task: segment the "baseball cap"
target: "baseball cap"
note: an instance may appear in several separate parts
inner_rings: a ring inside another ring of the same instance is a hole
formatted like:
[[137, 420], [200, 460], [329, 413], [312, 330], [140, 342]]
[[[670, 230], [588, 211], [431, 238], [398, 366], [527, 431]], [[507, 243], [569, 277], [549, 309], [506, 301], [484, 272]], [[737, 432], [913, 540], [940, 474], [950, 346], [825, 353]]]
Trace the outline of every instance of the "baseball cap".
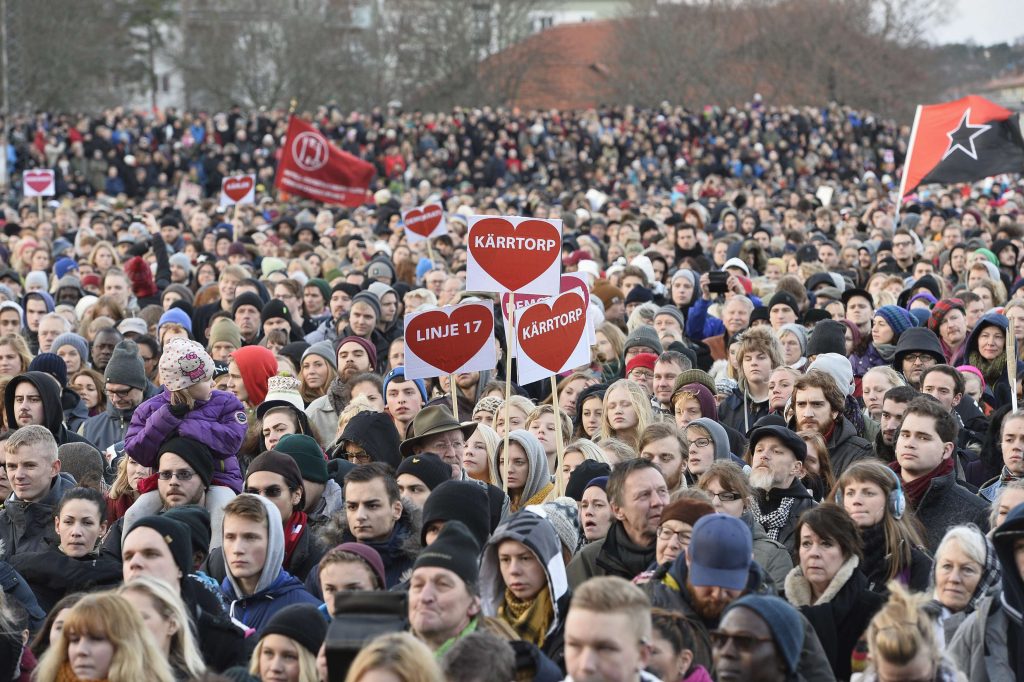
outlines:
[[689, 580], [694, 586], [717, 587], [733, 590], [741, 590], [747, 585], [752, 557], [752, 535], [746, 524], [740, 519], [720, 513], [714, 513], [700, 518], [694, 526], [690, 545], [686, 552], [689, 559]]

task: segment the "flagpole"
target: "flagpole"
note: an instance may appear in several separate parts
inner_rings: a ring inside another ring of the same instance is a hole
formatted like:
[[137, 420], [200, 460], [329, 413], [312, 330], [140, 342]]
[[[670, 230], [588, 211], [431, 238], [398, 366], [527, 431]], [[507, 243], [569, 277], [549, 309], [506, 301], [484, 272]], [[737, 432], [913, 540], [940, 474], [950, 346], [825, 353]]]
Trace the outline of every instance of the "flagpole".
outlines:
[[894, 230], [899, 224], [899, 217], [906, 186], [908, 171], [911, 167], [912, 155], [921, 114], [923, 108], [922, 105], [918, 105], [916, 110], [908, 145], [907, 155], [904, 162], [899, 189], [899, 193], [896, 204], [896, 213], [894, 225]]

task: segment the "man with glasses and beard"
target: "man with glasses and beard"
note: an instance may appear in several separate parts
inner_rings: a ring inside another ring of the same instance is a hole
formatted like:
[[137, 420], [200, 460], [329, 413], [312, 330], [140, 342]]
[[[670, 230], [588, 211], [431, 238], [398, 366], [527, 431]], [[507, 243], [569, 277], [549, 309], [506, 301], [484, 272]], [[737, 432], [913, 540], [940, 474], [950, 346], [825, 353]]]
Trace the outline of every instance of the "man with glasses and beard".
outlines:
[[751, 467], [749, 481], [755, 491], [754, 504], [751, 510], [755, 520], [761, 524], [769, 538], [783, 544], [791, 555], [795, 550], [796, 539], [795, 532], [797, 521], [801, 513], [815, 504], [810, 492], [801, 484], [806, 456], [806, 444], [795, 432], [781, 425], [769, 425], [756, 428], [751, 434], [748, 449], [747, 460]]

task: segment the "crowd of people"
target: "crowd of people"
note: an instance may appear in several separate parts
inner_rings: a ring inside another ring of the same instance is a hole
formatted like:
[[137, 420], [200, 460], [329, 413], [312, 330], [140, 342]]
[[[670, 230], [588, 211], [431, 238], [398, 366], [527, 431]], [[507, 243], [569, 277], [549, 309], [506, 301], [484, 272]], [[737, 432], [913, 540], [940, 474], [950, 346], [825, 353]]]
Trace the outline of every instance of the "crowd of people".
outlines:
[[[6, 121], [13, 192], [0, 226], [0, 587], [0, 680], [221, 680], [284, 682], [572, 681], [577, 682], [1004, 681], [1024, 678], [1024, 409], [1016, 410], [1024, 372], [1024, 225], [1013, 180], [921, 190], [897, 211], [890, 194], [904, 159], [906, 129], [846, 107], [776, 108], [757, 99], [741, 108], [529, 112], [461, 109], [435, 114], [388, 109], [350, 115], [326, 106], [308, 117], [341, 147], [377, 165], [378, 178], [363, 207], [327, 207], [273, 193], [272, 180], [287, 120], [282, 112], [41, 114]], [[405, 378], [405, 314], [496, 295], [466, 290], [468, 215], [523, 215], [562, 220], [562, 269], [586, 279], [595, 339], [590, 362], [550, 381], [522, 384], [506, 372], [510, 335], [496, 310], [494, 368], [425, 380]], [[426, 243], [407, 241], [400, 212], [429, 201], [444, 203], [449, 232]], [[221, 179], [237, 171], [258, 174], [257, 203], [224, 209], [218, 202]], [[54, 167], [58, 196], [41, 203], [20, 198], [20, 171]]]

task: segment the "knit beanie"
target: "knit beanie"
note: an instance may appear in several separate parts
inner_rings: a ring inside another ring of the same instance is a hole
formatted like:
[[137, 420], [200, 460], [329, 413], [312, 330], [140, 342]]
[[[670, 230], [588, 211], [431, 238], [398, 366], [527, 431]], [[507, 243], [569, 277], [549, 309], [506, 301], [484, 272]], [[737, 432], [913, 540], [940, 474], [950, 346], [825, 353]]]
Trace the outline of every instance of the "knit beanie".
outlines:
[[966, 309], [963, 300], [959, 298], [949, 298], [940, 300], [933, 305], [927, 327], [938, 335], [940, 327], [946, 316], [954, 310], [960, 310], [960, 312], [966, 314]]
[[605, 279], [599, 279], [594, 284], [592, 288], [592, 295], [598, 298], [603, 304], [605, 310], [617, 303], [624, 302], [625, 296], [621, 288], [615, 286]]
[[440, 532], [432, 543], [421, 550], [414, 564], [413, 570], [423, 567], [435, 567], [447, 569], [454, 573], [468, 585], [476, 585], [479, 581], [479, 560], [481, 549], [471, 532], [462, 522], [453, 520], [445, 523]]
[[169, 508], [160, 515], [178, 522], [187, 527], [190, 535], [193, 554], [199, 552], [205, 556], [209, 554], [212, 533], [210, 512], [203, 506], [196, 504], [190, 504]]
[[554, 501], [544, 503], [540, 506], [546, 511], [546, 519], [551, 523], [563, 546], [569, 553], [573, 557], [583, 545], [584, 539], [578, 508], [575, 500], [569, 497], [558, 497]]
[[875, 312], [874, 316], [881, 316], [892, 329], [894, 333], [894, 344], [900, 335], [908, 329], [916, 326], [916, 322], [912, 316], [904, 309], [894, 305], [886, 305], [878, 308]]
[[658, 316], [665, 315], [673, 317], [685, 332], [685, 319], [683, 314], [676, 306], [666, 305], [658, 309], [658, 310], [655, 314], [655, 320]]
[[[386, 397], [389, 384], [393, 381], [397, 381], [400, 383], [406, 382], [404, 367], [399, 366], [392, 369], [386, 376], [383, 382], [383, 393]], [[419, 390], [425, 404], [428, 399], [425, 382], [421, 379], [414, 379], [413, 381]], [[502, 400], [498, 399], [500, 405]], [[474, 414], [476, 413], [477, 409], [474, 409]]]
[[282, 403], [290, 405], [300, 412], [304, 412], [304, 402], [300, 393], [301, 384], [298, 378], [288, 375], [276, 375], [268, 379], [268, 389], [264, 401], [256, 409], [257, 418], [262, 419], [266, 412], [277, 407], [283, 407]]
[[264, 303], [260, 297], [256, 293], [247, 291], [236, 297], [231, 308], [232, 317], [234, 318], [239, 308], [243, 306], [252, 306], [258, 311], [262, 310]]
[[701, 416], [707, 418], [717, 421], [718, 417], [718, 412], [717, 401], [715, 397], [715, 393], [705, 385], [700, 383], [692, 383], [679, 387], [673, 394], [673, 399], [676, 393], [681, 392], [691, 393], [695, 395], [701, 409]]
[[799, 306], [794, 296], [786, 291], [778, 291], [770, 298], [767, 308], [769, 314], [776, 305], [784, 305], [790, 308], [794, 314], [799, 316], [800, 312]]
[[276, 450], [292, 457], [297, 465], [303, 479], [317, 483], [326, 483], [328, 476], [327, 464], [322, 450], [317, 442], [310, 436], [299, 434], [290, 434], [281, 438], [276, 446]]
[[954, 368], [961, 373], [968, 372], [978, 377], [981, 383], [982, 392], [987, 388], [983, 373], [976, 366], [970, 365], [961, 365]]
[[32, 289], [39, 290], [44, 290], [48, 288], [47, 274], [42, 271], [30, 271], [25, 278], [25, 289], [28, 290]]
[[284, 319], [290, 323], [292, 322], [291, 313], [282, 300], [274, 299], [269, 302], [262, 308], [261, 315], [261, 322], [264, 323], [271, 319]]
[[442, 483], [432, 490], [423, 506], [421, 514], [421, 544], [426, 546], [426, 529], [435, 521], [445, 522], [458, 521], [464, 524], [479, 546], [486, 543], [491, 531], [489, 520], [489, 499], [487, 489], [479, 482], [467, 480], [450, 480]]
[[798, 341], [802, 354], [807, 356], [808, 336], [808, 331], [804, 325], [795, 323], [788, 323], [780, 327], [778, 331], [778, 337], [781, 339], [783, 332], [789, 332], [793, 334]]
[[356, 343], [362, 346], [366, 352], [370, 361], [370, 367], [373, 368], [377, 366], [377, 353], [376, 348], [373, 343], [364, 338], [356, 336], [348, 336], [338, 340], [335, 344], [335, 356], [344, 344], [352, 342]]
[[170, 391], [184, 390], [195, 384], [211, 379], [213, 374], [213, 361], [199, 343], [187, 339], [173, 338], [164, 347], [159, 362], [159, 374], [161, 383]]
[[180, 300], [187, 301], [190, 305], [194, 305], [194, 293], [189, 288], [182, 284], [175, 283], [168, 286], [162, 292], [161, 297], [165, 296], [168, 293], [176, 293], [180, 296]]
[[675, 520], [689, 525], [694, 526], [699, 519], [704, 516], [715, 513], [711, 504], [700, 499], [688, 497], [683, 497], [672, 502], [663, 508], [661, 519], [661, 524], [668, 520]]
[[208, 447], [204, 444], [193, 439], [180, 436], [174, 436], [163, 443], [159, 449], [156, 464], [159, 469], [159, 460], [163, 454], [168, 453], [176, 455], [187, 462], [195, 471], [202, 481], [205, 489], [209, 487], [213, 476], [213, 457]]
[[233, 320], [227, 318], [221, 317], [214, 322], [209, 335], [209, 344], [208, 346], [211, 350], [215, 344], [223, 342], [229, 343], [236, 348], [241, 348], [242, 344], [240, 329]]
[[265, 471], [281, 475], [290, 490], [299, 490], [303, 493], [297, 509], [304, 509], [305, 495], [302, 476], [295, 459], [287, 454], [274, 450], [268, 450], [255, 457], [250, 463], [246, 473], [246, 481], [253, 472]]
[[401, 474], [409, 474], [421, 480], [431, 491], [439, 485], [452, 478], [452, 467], [443, 461], [436, 455], [432, 453], [424, 453], [403, 459], [395, 473], [396, 480]]
[[653, 371], [657, 360], [657, 355], [650, 353], [638, 353], [626, 363], [625, 374], [628, 378], [628, 374], [635, 368], [645, 368]]
[[68, 345], [74, 348], [79, 354], [83, 367], [87, 366], [89, 358], [89, 345], [87, 340], [83, 337], [75, 333], [67, 332], [59, 335], [55, 338], [51, 346], [51, 351], [56, 354], [62, 346]]
[[344, 551], [355, 555], [364, 561], [369, 569], [373, 572], [382, 588], [387, 584], [386, 578], [386, 574], [383, 562], [377, 550], [366, 544], [355, 542], [347, 542], [335, 546], [332, 551]]
[[184, 577], [193, 572], [192, 549], [192, 542], [188, 527], [180, 522], [164, 515], [150, 515], [138, 519], [126, 533], [126, 537], [139, 528], [148, 527], [159, 533], [166, 544], [176, 564]]
[[627, 295], [625, 302], [626, 304], [639, 303], [644, 303], [653, 301], [653, 294], [652, 290], [642, 286], [641, 284], [633, 287]]
[[503, 403], [503, 399], [496, 396], [486, 396], [488, 397], [481, 398], [473, 408], [473, 416], [480, 412], [493, 415], [497, 413]]
[[303, 361], [310, 355], [316, 355], [322, 357], [332, 369], [337, 370], [337, 356], [330, 341], [324, 340], [310, 345], [303, 353], [301, 357]]
[[313, 285], [317, 287], [321, 293], [325, 301], [329, 301], [331, 294], [331, 288], [328, 282], [321, 278], [310, 278], [303, 288]]
[[694, 368], [681, 372], [676, 378], [673, 388], [674, 392], [689, 384], [697, 383], [705, 386], [713, 396], [716, 392], [715, 380], [704, 370]]
[[584, 492], [588, 489], [595, 486], [600, 488], [603, 490], [607, 490], [609, 475], [600, 476], [590, 480], [584, 487]]
[[291, 639], [304, 648], [313, 656], [317, 656], [327, 633], [328, 624], [316, 606], [306, 603], [294, 603], [280, 609], [272, 616], [260, 632], [261, 640], [272, 634], [280, 635]]
[[624, 353], [633, 347], [641, 346], [653, 349], [656, 355], [660, 355], [663, 351], [663, 347], [654, 328], [647, 325], [640, 325], [633, 330], [627, 337], [624, 347]]
[[142, 390], [146, 388], [148, 384], [143, 363], [138, 351], [138, 346], [133, 340], [125, 339], [116, 345], [104, 373], [104, 382], [124, 385]]
[[833, 319], [826, 319], [817, 323], [811, 332], [806, 348], [805, 355], [810, 357], [827, 353], [837, 353], [846, 356], [845, 334], [847, 326]]
[[[385, 294], [392, 293], [397, 296], [397, 293], [394, 288], [380, 281], [374, 281], [367, 287], [367, 291], [373, 294], [380, 301]], [[387, 265], [383, 266], [387, 268]]]
[[192, 329], [192, 320], [185, 311], [179, 308], [171, 308], [162, 314], [159, 319], [157, 325], [157, 331], [158, 335], [161, 327], [168, 323], [173, 323], [181, 325], [191, 336], [193, 332]]
[[730, 603], [723, 611], [723, 617], [731, 610], [741, 607], [749, 609], [757, 613], [768, 626], [780, 654], [785, 663], [790, 674], [796, 673], [804, 642], [804, 629], [801, 617], [798, 611], [783, 599], [774, 595], [748, 594]]
[[583, 494], [589, 483], [592, 479], [610, 474], [611, 468], [608, 464], [586, 459], [570, 473], [565, 489], [565, 495], [570, 498], [578, 502], [582, 499]]
[[807, 367], [807, 371], [818, 369], [823, 371], [833, 378], [838, 387], [845, 397], [849, 397], [854, 389], [853, 383], [854, 375], [850, 360], [845, 354], [833, 353], [824, 353], [818, 355], [812, 363]]
[[54, 377], [58, 382], [62, 389], [66, 388], [68, 376], [66, 363], [61, 357], [51, 351], [47, 353], [41, 353], [32, 360], [28, 367], [28, 371], [38, 371], [47, 373]]
[[267, 391], [267, 382], [270, 377], [276, 375], [278, 370], [277, 361], [272, 351], [265, 347], [256, 345], [242, 347], [232, 352], [231, 356], [237, 365], [251, 405], [257, 405], [264, 401]]
[[379, 299], [373, 294], [367, 291], [363, 291], [355, 295], [352, 300], [352, 306], [358, 302], [363, 302], [370, 306], [374, 311], [376, 316], [376, 320], [380, 321], [382, 312]]

